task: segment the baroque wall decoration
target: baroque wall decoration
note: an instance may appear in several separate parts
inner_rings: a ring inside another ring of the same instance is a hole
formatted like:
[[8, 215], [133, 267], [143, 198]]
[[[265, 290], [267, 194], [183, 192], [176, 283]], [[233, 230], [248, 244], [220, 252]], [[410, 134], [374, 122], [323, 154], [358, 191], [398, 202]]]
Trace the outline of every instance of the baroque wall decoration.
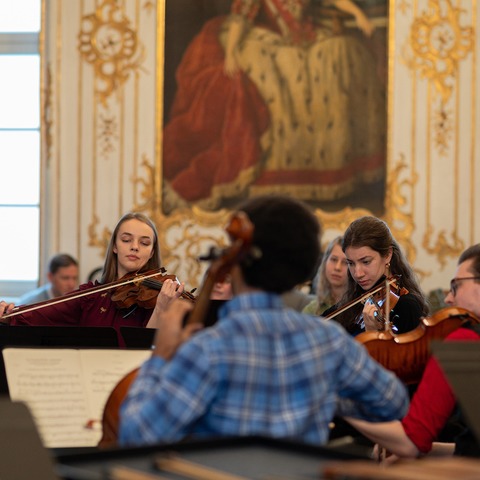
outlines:
[[[140, 96], [140, 74], [149, 74], [144, 64], [147, 60], [147, 51], [141, 39], [140, 30], [143, 25], [155, 18], [155, 3], [150, 1], [121, 2], [117, 0], [104, 0], [95, 3], [94, 13], [86, 3], [80, 18], [80, 30], [78, 34], [78, 51], [81, 59], [92, 67], [94, 91], [94, 103], [89, 109], [92, 120], [92, 172], [90, 187], [92, 192], [91, 219], [88, 227], [89, 245], [100, 247], [104, 252], [106, 237], [110, 229], [105, 226], [101, 234], [96, 231], [104, 221], [99, 220], [105, 200], [117, 199], [116, 210], [123, 214], [125, 209], [132, 210], [130, 195], [136, 196], [136, 184], [141, 153], [140, 148], [138, 121], [141, 107]], [[112, 187], [112, 182], [116, 183], [110, 199], [105, 198], [105, 185]]]
[[115, 151], [115, 141], [118, 141], [119, 136], [118, 129], [118, 122], [117, 118], [113, 115], [106, 111], [98, 114], [98, 118], [99, 122], [98, 129], [99, 153], [103, 158], [107, 158], [111, 153]]
[[[430, 180], [442, 157], [445, 165], [452, 161], [458, 166], [458, 118], [460, 109], [458, 91], [459, 74], [461, 62], [466, 60], [473, 51], [474, 45], [474, 26], [467, 25], [469, 10], [453, 4], [450, 0], [428, 0], [426, 9], [412, 21], [408, 38], [403, 49], [403, 60], [412, 73], [418, 73], [420, 78], [427, 81], [424, 109], [427, 114], [426, 134], [427, 138], [425, 153], [426, 161], [426, 199], [425, 203], [426, 219], [421, 245], [425, 252], [437, 259], [441, 270], [448, 264], [447, 260], [456, 258], [465, 247], [465, 243], [460, 239], [455, 224], [449, 236], [445, 229], [433, 227], [432, 221], [431, 199], [435, 192]], [[456, 184], [459, 176], [453, 175]], [[453, 190], [459, 189], [454, 185]]]
[[453, 6], [450, 0], [429, 0], [428, 5], [428, 11], [423, 12], [421, 16], [414, 20], [410, 30], [409, 43], [414, 56], [405, 59], [411, 69], [419, 71], [423, 77], [432, 82], [443, 103], [447, 103], [451, 96], [453, 88], [452, 81], [458, 73], [458, 63], [472, 51], [473, 41], [473, 26], [462, 26], [460, 19], [461, 14], [466, 12], [460, 8]]
[[99, 100], [105, 107], [108, 97], [127, 81], [131, 72], [139, 68], [144, 58], [144, 47], [138, 43], [137, 33], [130, 26], [130, 21], [124, 14], [118, 3], [114, 0], [104, 0], [93, 14], [84, 15], [82, 19], [82, 29], [79, 35], [79, 50], [86, 61], [93, 65], [97, 79], [96, 91]]

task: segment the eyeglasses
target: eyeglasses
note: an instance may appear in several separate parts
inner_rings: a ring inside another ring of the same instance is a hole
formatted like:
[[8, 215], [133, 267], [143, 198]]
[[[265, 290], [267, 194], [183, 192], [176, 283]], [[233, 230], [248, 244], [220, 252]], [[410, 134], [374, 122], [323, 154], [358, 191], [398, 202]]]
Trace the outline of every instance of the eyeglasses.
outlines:
[[450, 285], [450, 289], [454, 297], [456, 295], [460, 281], [469, 280], [480, 280], [480, 276], [473, 276], [471, 277], [465, 277], [455, 278], [451, 280]]

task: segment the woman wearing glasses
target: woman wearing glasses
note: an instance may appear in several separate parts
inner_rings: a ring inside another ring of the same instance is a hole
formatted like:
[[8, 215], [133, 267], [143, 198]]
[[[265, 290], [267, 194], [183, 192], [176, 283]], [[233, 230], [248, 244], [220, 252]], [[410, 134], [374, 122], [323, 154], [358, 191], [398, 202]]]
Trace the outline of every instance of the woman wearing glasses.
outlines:
[[[392, 462], [398, 457], [414, 457], [429, 453], [452, 415], [461, 428], [454, 439], [454, 443], [436, 443], [434, 449], [437, 454], [452, 454], [470, 456], [480, 456], [480, 448], [472, 434], [464, 425], [456, 404], [455, 396], [436, 360], [432, 357], [429, 361], [417, 390], [412, 399], [409, 411], [402, 421], [383, 423], [372, 423], [347, 418], [350, 423], [373, 441], [393, 454], [388, 461]], [[451, 282], [451, 289], [444, 301], [449, 305], [469, 310], [480, 319], [480, 244], [476, 244], [463, 252], [459, 259], [455, 275]], [[480, 340], [480, 324], [463, 326], [449, 335], [445, 340]]]

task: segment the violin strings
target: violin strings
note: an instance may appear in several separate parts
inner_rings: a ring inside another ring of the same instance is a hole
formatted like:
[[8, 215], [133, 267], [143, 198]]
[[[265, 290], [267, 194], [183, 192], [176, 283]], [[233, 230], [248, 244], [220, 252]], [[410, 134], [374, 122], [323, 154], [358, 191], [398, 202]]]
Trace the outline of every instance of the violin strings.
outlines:
[[[149, 280], [142, 281], [142, 282], [145, 286], [160, 290], [163, 286], [163, 282], [157, 281], [153, 279], [149, 279]], [[181, 294], [181, 296], [193, 301], [197, 298], [190, 292], [186, 291], [185, 291]]]

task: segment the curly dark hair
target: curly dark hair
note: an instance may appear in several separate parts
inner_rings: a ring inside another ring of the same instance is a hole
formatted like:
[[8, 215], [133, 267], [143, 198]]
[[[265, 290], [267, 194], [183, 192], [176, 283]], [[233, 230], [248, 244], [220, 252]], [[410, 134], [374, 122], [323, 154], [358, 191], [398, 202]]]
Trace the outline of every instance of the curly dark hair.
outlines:
[[254, 226], [253, 239], [253, 244], [260, 252], [259, 258], [250, 258], [240, 264], [245, 282], [250, 286], [270, 292], [283, 293], [312, 277], [315, 270], [320, 253], [320, 240], [321, 230], [320, 225], [316, 217], [306, 204], [288, 197], [279, 195], [267, 195], [252, 198], [239, 206], [237, 210], [245, 212]]

